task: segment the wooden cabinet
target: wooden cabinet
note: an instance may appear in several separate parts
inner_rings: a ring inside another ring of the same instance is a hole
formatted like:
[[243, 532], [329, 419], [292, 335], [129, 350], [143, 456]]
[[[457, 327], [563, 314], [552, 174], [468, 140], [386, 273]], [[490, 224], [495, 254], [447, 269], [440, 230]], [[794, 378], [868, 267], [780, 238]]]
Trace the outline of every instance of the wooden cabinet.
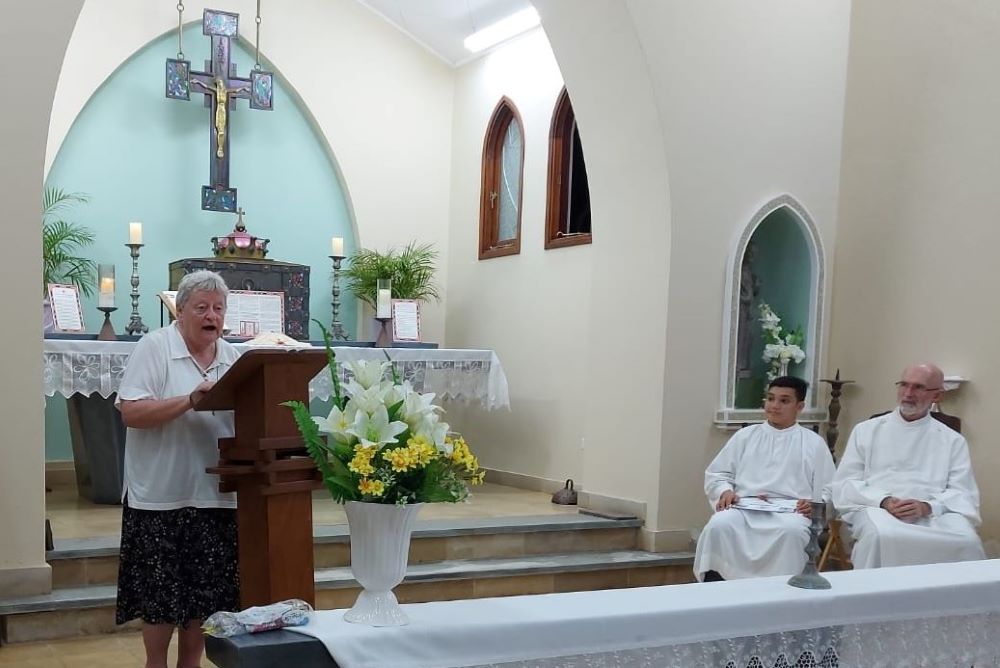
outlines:
[[285, 335], [307, 341], [310, 321], [309, 298], [310, 266], [270, 260], [244, 259], [190, 258], [171, 262], [169, 266], [169, 281], [171, 290], [176, 290], [181, 279], [186, 274], [197, 270], [206, 269], [219, 273], [231, 290], [254, 290], [276, 292], [284, 292]]

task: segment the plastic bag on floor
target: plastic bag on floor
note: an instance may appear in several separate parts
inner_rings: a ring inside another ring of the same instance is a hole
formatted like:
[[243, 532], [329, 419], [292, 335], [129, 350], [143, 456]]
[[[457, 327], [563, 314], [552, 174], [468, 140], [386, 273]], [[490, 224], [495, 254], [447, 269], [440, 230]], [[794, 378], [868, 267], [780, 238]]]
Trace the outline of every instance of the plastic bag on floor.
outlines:
[[255, 606], [239, 612], [216, 612], [204, 621], [202, 628], [204, 632], [215, 637], [229, 637], [249, 633], [256, 633], [291, 626], [298, 626], [306, 624], [313, 609], [307, 602], [297, 599], [292, 599], [265, 606]]

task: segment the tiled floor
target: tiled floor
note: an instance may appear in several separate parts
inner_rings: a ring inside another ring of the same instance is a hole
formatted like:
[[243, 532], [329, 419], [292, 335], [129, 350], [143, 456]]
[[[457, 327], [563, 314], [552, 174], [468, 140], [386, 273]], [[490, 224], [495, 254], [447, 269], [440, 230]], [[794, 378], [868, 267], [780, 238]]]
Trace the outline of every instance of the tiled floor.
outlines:
[[[576, 514], [577, 506], [560, 506], [552, 504], [550, 495], [487, 483], [473, 489], [473, 494], [466, 503], [453, 504], [439, 503], [427, 505], [420, 513], [420, 520], [466, 518], [488, 518], [568, 513]], [[120, 535], [121, 507], [94, 504], [78, 496], [75, 487], [56, 487], [47, 494], [47, 514], [55, 539], [62, 539]], [[341, 505], [333, 503], [323, 490], [314, 494], [313, 509], [313, 520], [316, 525], [346, 524], [346, 518]]]
[[[144, 664], [145, 656], [140, 633], [121, 633], [102, 636], [0, 646], [0, 668], [141, 668]], [[176, 665], [176, 636], [171, 645], [168, 665]], [[203, 668], [208, 668], [215, 665], [205, 657], [202, 662]]]

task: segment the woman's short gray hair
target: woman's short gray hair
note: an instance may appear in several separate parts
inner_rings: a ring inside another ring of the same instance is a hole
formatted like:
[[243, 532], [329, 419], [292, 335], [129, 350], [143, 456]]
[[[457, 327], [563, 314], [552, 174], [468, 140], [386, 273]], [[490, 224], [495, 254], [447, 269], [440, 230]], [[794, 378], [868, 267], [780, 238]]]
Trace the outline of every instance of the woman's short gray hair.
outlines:
[[217, 292], [228, 298], [229, 290], [225, 282], [218, 273], [207, 270], [199, 270], [186, 274], [180, 281], [176, 298], [176, 308], [183, 308], [186, 302], [194, 292], [200, 291]]

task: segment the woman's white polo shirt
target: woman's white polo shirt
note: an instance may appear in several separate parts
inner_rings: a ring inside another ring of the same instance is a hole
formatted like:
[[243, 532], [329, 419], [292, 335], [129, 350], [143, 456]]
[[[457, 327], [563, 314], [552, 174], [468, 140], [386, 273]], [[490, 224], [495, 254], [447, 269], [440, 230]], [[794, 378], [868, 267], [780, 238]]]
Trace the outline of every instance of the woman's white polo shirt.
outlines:
[[[235, 494], [218, 492], [218, 476], [206, 473], [206, 468], [217, 465], [219, 460], [218, 439], [234, 436], [233, 411], [189, 411], [174, 420], [152, 429], [127, 428], [124, 469], [123, 500], [127, 494], [129, 507], [146, 510], [169, 510], [187, 507], [210, 508], [236, 508]], [[163, 399], [188, 395], [204, 380], [218, 380], [240, 355], [226, 340], [218, 339], [215, 361], [203, 372], [189, 352], [176, 323], [142, 337], [128, 361], [118, 394], [117, 406], [122, 400]]]

